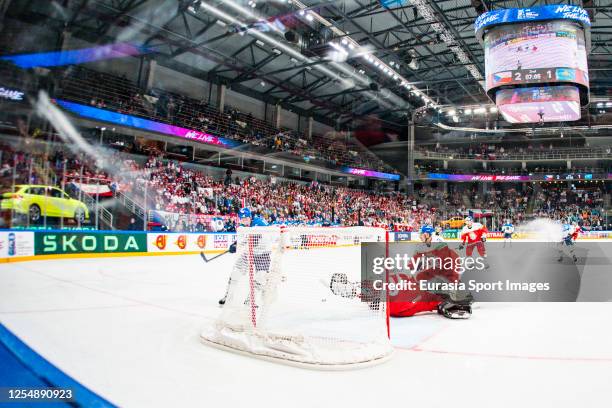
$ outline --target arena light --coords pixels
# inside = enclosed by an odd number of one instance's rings
[[[600,103],[597,103],[596,107],[598,108],[602,108],[604,105],[604,103],[602,102],[598,102]]]
[[[462,47],[461,42],[457,40],[449,29],[445,26],[444,22],[439,20],[437,15],[429,4],[429,0],[409,0],[412,5],[430,26],[439,36],[439,37],[455,55],[459,61],[468,71],[474,79],[479,80],[483,79],[482,75],[471,59]]]
[[[456,110],[452,109],[448,111],[448,115],[451,116],[456,116]]]
[[[495,107],[491,107],[489,110],[490,113],[496,113],[498,112],[498,108],[494,106]]]
[[[610,107],[612,107],[612,102],[608,102],[604,105],[609,108]]]
[[[348,54],[347,50],[346,50],[338,44],[334,42],[330,42],[329,45],[331,46],[339,52],[345,54],[349,55]]]
[[[350,50],[355,50],[359,49],[359,54],[366,50],[356,41],[349,36],[349,31],[340,29],[335,24],[316,12],[308,9],[310,8],[300,0],[290,0],[288,4],[293,4],[298,10],[298,14],[302,16],[307,15],[311,15],[318,23],[327,28],[338,38],[342,38],[341,43]],[[390,76],[394,74],[398,76],[397,80],[405,80],[400,74],[387,67],[386,64],[373,55],[365,58],[377,68],[382,69],[387,68]],[[350,72],[340,65],[333,63],[339,69],[350,76],[355,74],[354,69]],[[418,55],[414,49],[410,50],[411,57],[415,59]],[[395,98],[394,103],[398,104],[400,101],[395,94],[389,94]],[[413,67],[418,70],[419,67],[418,61],[414,60]],[[399,69],[400,65],[398,62],[390,63],[389,66],[395,66]],[[230,5],[235,8],[236,7],[233,1],[229,1]],[[355,78],[363,82],[363,79]],[[344,42],[346,39],[346,45]]]
[[[480,107],[475,109],[472,111],[476,114],[482,114],[486,113],[486,108],[482,107]]]
[[[464,110],[464,113],[467,115],[471,115],[472,113],[472,109],[468,108]]]

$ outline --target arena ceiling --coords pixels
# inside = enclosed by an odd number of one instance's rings
[[[371,113],[391,123],[403,124],[413,110],[426,104],[433,107],[478,104],[488,101],[480,83],[484,74],[483,49],[474,36],[473,23],[479,14],[491,9],[532,6],[547,3],[542,1],[404,0],[403,5],[388,7],[378,0],[352,0],[330,1],[308,0],[194,0],[55,0],[3,0],[7,17],[51,27],[60,35],[65,30],[75,37],[101,44],[116,41],[126,41],[144,44],[155,51],[153,58],[163,65],[212,82],[225,84],[233,90],[272,103],[332,125],[344,125]],[[592,47],[589,57],[592,97],[610,98],[612,78],[612,0],[594,0],[577,2],[557,2],[583,5],[592,15]]]

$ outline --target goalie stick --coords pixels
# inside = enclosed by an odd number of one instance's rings
[[[200,252],[200,255],[203,260],[207,263],[217,258],[230,252],[229,248],[228,250],[216,255],[213,257],[209,259],[205,256],[204,252]],[[223,298],[219,300],[219,305],[224,305],[228,295],[231,282],[231,276],[228,281],[225,294]]]
[[[203,260],[207,263],[230,252],[229,248],[228,250],[216,255],[209,259],[210,258],[207,258],[204,252],[200,252],[200,255]]]

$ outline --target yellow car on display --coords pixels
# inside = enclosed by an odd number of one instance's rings
[[[465,221],[463,217],[453,217],[441,222],[441,225],[446,229],[458,229],[462,228],[465,222]]]
[[[1,195],[0,208],[3,210],[11,210],[28,217],[30,222],[35,224],[41,221],[42,217],[61,217],[74,219],[77,223],[82,223],[89,218],[89,212],[87,206],[82,202],[72,198],[62,190],[56,187],[41,185],[17,185],[14,192],[6,192]]]

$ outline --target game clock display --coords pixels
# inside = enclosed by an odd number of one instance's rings
[[[588,71],[584,30],[574,22],[558,21],[547,21],[494,27],[486,33],[484,40],[485,56],[487,77],[486,86],[487,91],[505,85],[517,85],[539,83],[569,82],[579,84],[588,87]]]

